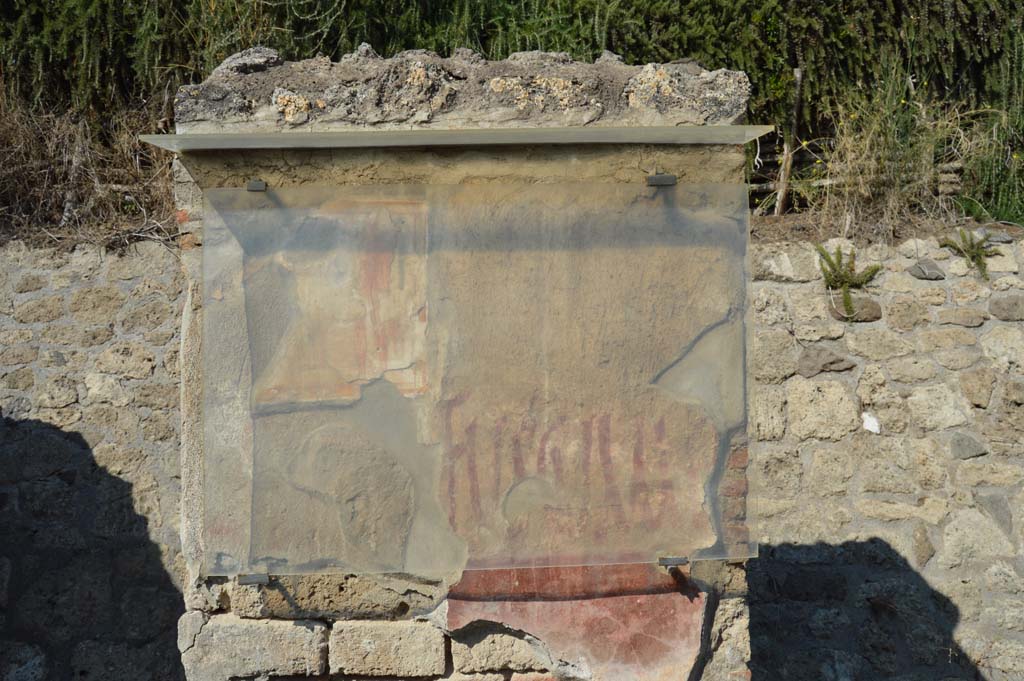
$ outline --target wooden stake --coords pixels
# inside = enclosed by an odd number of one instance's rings
[[[803,73],[801,68],[797,67],[794,71],[795,85],[795,97],[791,124],[784,136],[784,145],[782,162],[779,175],[778,186],[778,194],[774,214],[778,216],[783,214],[787,207],[789,196],[789,186],[796,140],[796,132],[799,119],[801,104],[801,94]]]

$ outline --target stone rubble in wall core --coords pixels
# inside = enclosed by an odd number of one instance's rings
[[[182,86],[175,99],[177,133],[227,132],[235,128],[247,132],[287,130],[404,129],[422,127],[446,129],[513,127],[729,125],[741,121],[751,89],[744,73],[722,69],[709,71],[690,61],[632,66],[608,52],[593,63],[573,61],[566,53],[520,52],[500,61],[490,61],[464,48],[445,58],[427,50],[409,50],[384,60],[366,45],[334,62],[321,58],[289,63],[272,50],[258,46],[227,58],[202,84]]]

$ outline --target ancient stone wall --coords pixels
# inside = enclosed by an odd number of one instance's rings
[[[519,681],[583,678],[591,673],[560,648],[570,624],[580,625],[593,648],[636,658],[628,673],[679,651],[665,678],[715,679],[976,678],[1004,681],[1024,675],[1022,484],[1024,480],[1024,283],[1016,276],[1023,253],[1018,243],[1001,244],[986,282],[930,239],[858,250],[858,267],[880,264],[883,271],[856,302],[855,321],[838,312],[840,302],[826,293],[812,244],[753,244],[748,291],[750,457],[734,456],[724,481],[735,504],[747,497],[752,538],[762,543],[759,555],[744,566],[698,561],[685,580],[631,573],[636,593],[601,593],[585,571],[503,577],[536,579],[517,593],[544,597],[504,608],[532,626],[513,627],[467,619],[494,585],[466,583],[448,600],[449,584],[403,576],[271,576],[264,585],[200,576],[203,471],[199,377],[203,187],[241,187],[258,176],[272,187],[409,183],[465,184],[590,182],[641,183],[650,172],[675,173],[682,182],[733,182],[740,177],[744,154],[736,147],[595,146],[441,150],[373,150],[188,154],[174,169],[181,250],[144,243],[123,256],[82,248],[68,255],[10,245],[0,252],[0,448],[0,509],[5,547],[0,552],[0,674],[12,678],[180,678],[208,680],[283,678],[432,678]],[[180,132],[343,129],[354,127],[521,125],[727,123],[735,120],[747,90],[735,74],[704,72],[690,64],[627,68],[608,56],[588,70],[559,56],[530,54],[509,61],[504,76],[466,52],[446,61],[425,53],[407,53],[395,64],[363,50],[339,65],[316,61],[287,66],[266,50],[228,61],[209,82],[178,94]],[[533,613],[533,602],[572,604]],[[582,588],[590,595],[584,607],[570,597]]]
[[[1019,243],[1001,243],[988,263],[990,282],[931,238],[858,249],[857,268],[881,264],[881,274],[854,300],[857,322],[846,321],[840,296],[826,294],[817,254],[810,243],[753,246],[750,314],[754,327],[751,351],[749,504],[752,536],[762,543],[761,557],[748,565],[753,678],[968,678],[978,669],[990,680],[1020,678],[1024,671],[1024,561],[1024,282],[1017,276],[1024,252]],[[825,247],[850,252],[853,244],[835,239]]]
[[[0,249],[0,481],[0,678],[33,681],[45,679],[181,679],[183,675],[175,644],[175,623],[183,608],[180,591],[184,571],[180,553],[178,461],[179,402],[178,359],[183,278],[176,250],[159,243],[142,243],[121,254],[83,246],[71,252],[29,248],[13,242]]]
[[[700,659],[704,679],[727,679],[750,664],[754,679],[847,675],[877,678],[979,670],[990,679],[1015,679],[1024,669],[1021,572],[1022,392],[1024,359],[1019,244],[1000,245],[988,283],[932,240],[858,249],[859,268],[878,262],[884,269],[863,295],[878,304],[857,303],[871,321],[852,322],[834,318],[811,244],[753,244],[749,496],[752,536],[762,543],[760,557],[718,583],[728,594],[717,602]],[[66,254],[14,245],[3,249],[2,373],[4,553],[0,565],[4,651],[0,663],[29,679],[62,678],[84,672],[95,678],[177,678],[167,632],[180,610],[177,523],[177,353],[183,281],[177,255],[151,243],[122,256],[85,248]],[[261,674],[328,674],[331,668],[388,679],[418,674],[456,678],[542,678],[546,669],[568,670],[539,639],[513,631],[466,629],[449,642],[430,622],[410,622],[410,613],[432,611],[444,598],[436,583],[340,576],[319,578],[274,578],[268,586],[243,586],[217,579],[186,591],[192,611],[181,619],[178,641],[197,678],[257,677]]]

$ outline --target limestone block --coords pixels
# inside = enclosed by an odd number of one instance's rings
[[[936,363],[945,368],[954,371],[959,371],[967,368],[975,364],[982,356],[981,350],[976,346],[966,346],[953,349],[936,351],[932,356]]]
[[[48,677],[48,663],[44,651],[39,647],[28,643],[13,641],[0,641],[0,677],[6,681],[45,681]]]
[[[936,368],[933,362],[929,359],[916,356],[910,356],[889,361],[886,365],[889,374],[894,381],[902,383],[915,383],[930,380],[936,375]]]
[[[973,333],[963,328],[949,328],[927,329],[918,333],[917,345],[920,352],[927,353],[953,349],[976,344],[977,341]]]
[[[938,250],[938,243],[936,239],[932,238],[924,239],[914,238],[910,238],[898,245],[896,249],[899,255],[908,258],[920,258],[931,257],[934,252]]]
[[[790,447],[774,448],[760,448],[753,459],[750,473],[752,486],[758,490],[756,497],[768,496],[772,497],[783,496],[790,496],[798,493],[801,489],[803,474],[802,464],[799,451]]]
[[[1005,561],[999,561],[987,568],[984,574],[984,582],[986,587],[991,590],[1014,594],[1024,592],[1024,582],[1015,570],[1011,564]]]
[[[188,611],[179,618],[178,625],[178,634],[177,643],[179,651],[183,652],[191,648],[194,644],[197,636],[208,621],[209,617],[206,613],[199,611]]]
[[[902,432],[906,429],[907,417],[905,401],[896,391],[887,386],[887,382],[884,374],[878,365],[872,365],[865,368],[857,387],[857,396],[861,401],[862,407],[870,408],[879,423],[887,434],[893,432]],[[867,428],[867,420],[864,427]],[[873,432],[879,432],[876,428]]]
[[[747,664],[750,659],[750,618],[748,606],[745,600],[740,598],[728,598],[721,601],[716,610],[710,638],[711,658],[701,676],[702,681],[730,681],[746,678],[749,673]]]
[[[996,318],[1005,321],[1020,321],[1024,320],[1024,294],[1007,294],[994,297],[989,301],[989,312]]]
[[[761,386],[756,388],[750,402],[750,413],[751,431],[754,438],[763,441],[778,440],[782,438],[785,432],[785,392],[781,387],[771,386]]]
[[[764,286],[755,289],[752,295],[751,304],[756,322],[761,325],[768,326],[782,324],[788,324],[792,319],[787,301],[783,292],[769,286]]]
[[[435,609],[445,597],[443,587],[438,583],[401,579],[379,575],[311,574],[307,575],[273,576],[266,586],[228,584],[228,590],[232,611],[242,617],[260,618],[267,617],[286,619],[380,619],[393,620],[425,614]]]
[[[308,676],[326,673],[328,627],[321,623],[305,620],[290,621],[272,620],[257,621],[241,619],[231,614],[214,615],[191,636],[196,623],[190,620],[186,624],[185,638],[192,638],[193,643],[182,652],[182,662],[189,681],[226,681],[240,677],[297,675]]]
[[[16,321],[26,324],[53,321],[64,315],[64,304],[62,296],[48,296],[30,300],[15,306],[13,316]]]
[[[949,511],[948,503],[942,499],[926,497],[917,504],[885,501],[874,499],[857,499],[854,505],[856,510],[865,517],[885,522],[890,522],[911,519],[919,519],[933,525],[940,523]]]
[[[809,244],[786,247],[775,244],[756,244],[751,246],[751,260],[754,281],[803,282],[815,281],[821,277],[817,255]]]
[[[812,453],[807,485],[809,490],[818,495],[826,496],[846,494],[848,481],[853,477],[854,469],[851,454],[846,448],[820,448]]]
[[[966,424],[967,418],[962,407],[962,399],[948,386],[944,384],[939,384],[914,388],[907,400],[913,424],[924,430],[933,430],[953,427]]]
[[[145,303],[131,310],[125,314],[121,321],[122,328],[127,333],[134,333],[150,331],[160,326],[172,316],[173,310],[167,302],[157,300]]]
[[[128,392],[124,389],[116,376],[100,373],[91,372],[86,375],[84,380],[86,392],[84,403],[104,403],[122,407],[127,405],[130,400]]]
[[[981,344],[985,355],[997,361],[1003,368],[1011,364],[1024,368],[1024,330],[1013,326],[1005,325],[998,325],[981,337]]]
[[[51,325],[44,328],[41,333],[42,339],[50,343],[69,346],[75,346],[85,348],[100,345],[111,339],[113,335],[112,329],[108,326],[83,327],[76,324],[71,325]]]
[[[886,311],[886,318],[890,327],[899,331],[908,331],[929,321],[930,314],[926,306],[919,301],[916,297],[908,295],[894,296]]]
[[[2,375],[0,379],[0,386],[12,390],[29,390],[35,383],[35,378],[33,370],[29,367],[24,367]]]
[[[916,262],[912,267],[907,270],[908,274],[918,279],[925,280],[940,280],[945,279],[945,274],[937,263],[930,259],[924,258]]]
[[[983,367],[962,372],[959,377],[961,389],[964,395],[973,406],[985,409],[989,406],[996,377],[996,372],[992,368]]]
[[[969,508],[956,511],[943,533],[943,545],[936,558],[940,565],[948,569],[954,568],[977,560],[1009,556],[1014,553],[1014,546],[994,521],[976,509]]]
[[[27,274],[22,276],[12,288],[14,293],[26,293],[36,291],[44,288],[47,284],[47,278],[42,275],[36,274]]]
[[[976,461],[963,462],[957,470],[956,477],[958,483],[967,487],[986,486],[1011,487],[1024,480],[1024,467],[1012,464],[980,460]]]
[[[950,454],[953,458],[961,460],[975,458],[987,454],[988,450],[983,444],[973,437],[965,433],[957,432],[951,436],[949,444]]]
[[[800,349],[793,336],[785,330],[766,330],[758,333],[754,339],[749,366],[756,380],[768,383],[778,383],[793,375],[797,370],[797,366]]]
[[[74,403],[79,399],[74,383],[69,379],[63,376],[57,376],[50,379],[40,386],[35,398],[36,407],[55,409],[66,407]]]
[[[951,259],[947,268],[949,274],[956,277],[962,277],[967,275],[971,271],[971,267],[967,260],[961,257]]]
[[[915,526],[912,538],[912,548],[914,563],[919,568],[924,566],[935,554],[935,548],[928,534],[926,526],[919,524]]]
[[[791,305],[790,309],[795,323],[806,323],[820,321],[826,321],[830,325],[834,324],[829,315],[826,295],[819,283],[787,287]]]
[[[912,345],[905,340],[898,334],[885,329],[872,328],[861,330],[852,331],[846,335],[847,345],[852,353],[874,360],[884,360],[909,354],[913,349]]]
[[[872,298],[860,295],[851,296],[852,313],[848,314],[842,301],[841,293],[837,291],[830,291],[825,294],[830,315],[837,320],[858,323],[865,323],[879,320],[882,316],[882,309],[879,303]]]
[[[31,328],[8,328],[6,329],[0,329],[0,346],[10,346],[30,342],[35,334]]]
[[[435,676],[443,674],[445,669],[445,636],[441,630],[426,622],[396,622],[340,621],[335,623],[330,633],[330,672],[355,675],[412,677]]]
[[[848,358],[841,356],[826,348],[819,346],[812,346],[804,348],[799,358],[797,373],[806,378],[810,378],[822,372],[843,372],[854,368],[856,364]]]
[[[882,290],[897,293],[908,293],[914,291],[919,284],[917,280],[905,272],[887,272],[880,275],[878,280]]]
[[[993,247],[995,254],[986,259],[986,264],[987,268],[990,273],[1009,273],[1014,274],[1018,272],[1019,268],[1011,245],[1000,244]]]
[[[989,314],[982,310],[974,308],[957,307],[955,308],[940,310],[937,315],[937,321],[939,324],[960,326],[974,328],[981,326],[989,318]]]
[[[814,342],[822,340],[832,340],[840,338],[845,334],[846,328],[845,324],[838,322],[810,322],[812,323],[799,324],[794,327],[794,336],[798,341],[809,342]]]
[[[453,633],[451,647],[452,657],[455,670],[466,673],[505,671],[510,670],[518,672],[545,671],[544,652],[536,650],[539,643],[530,637],[501,632],[480,631],[471,626],[464,631]]]
[[[26,364],[35,361],[39,354],[38,349],[31,346],[16,346],[14,347],[7,347],[0,349],[0,365],[5,365],[9,366]]]
[[[1024,600],[1020,599],[1013,599],[999,605],[1000,607],[990,608],[985,611],[984,618],[990,621],[1002,630],[1018,632],[1024,632]]]
[[[974,301],[987,299],[991,294],[990,290],[976,279],[968,278],[956,282],[951,288],[953,302],[960,305]]]
[[[121,375],[132,378],[144,378],[151,375],[155,362],[153,354],[149,349],[138,343],[121,341],[113,344],[105,350],[97,357],[95,365],[97,370],[102,373]]]
[[[915,479],[925,489],[935,490],[943,488],[946,484],[948,477],[945,458],[941,455],[938,443],[933,438],[917,438],[909,441],[907,446],[915,472]]]
[[[97,286],[78,290],[72,294],[69,304],[69,311],[78,324],[89,325],[108,323],[116,317],[125,300],[124,293],[112,286]]]
[[[937,306],[944,305],[947,301],[948,294],[945,288],[936,286],[918,289],[914,293],[918,300],[930,306]]]
[[[1015,289],[1024,289],[1024,280],[1022,280],[1017,276],[1013,275],[1009,275],[993,279],[991,285],[993,290],[998,291],[1005,291]]]
[[[901,461],[882,460],[872,461],[870,466],[863,467],[861,482],[861,490],[866,493],[913,494],[919,491],[918,486],[914,478],[914,472],[901,465]]]
[[[860,424],[859,412],[856,402],[848,389],[838,381],[814,381],[797,376],[786,383],[789,414],[789,424],[791,432],[801,440],[812,438],[828,440],[838,440],[848,433],[854,431]]]

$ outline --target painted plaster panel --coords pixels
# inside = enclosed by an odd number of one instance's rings
[[[206,472],[205,573],[399,572],[444,576],[475,569],[651,562],[661,555],[746,556],[747,544],[725,536],[717,495],[726,460],[745,433],[743,327],[746,228],[744,188],[716,185],[646,186],[566,183],[549,185],[298,187],[266,192],[209,189],[204,254],[204,417]]]

